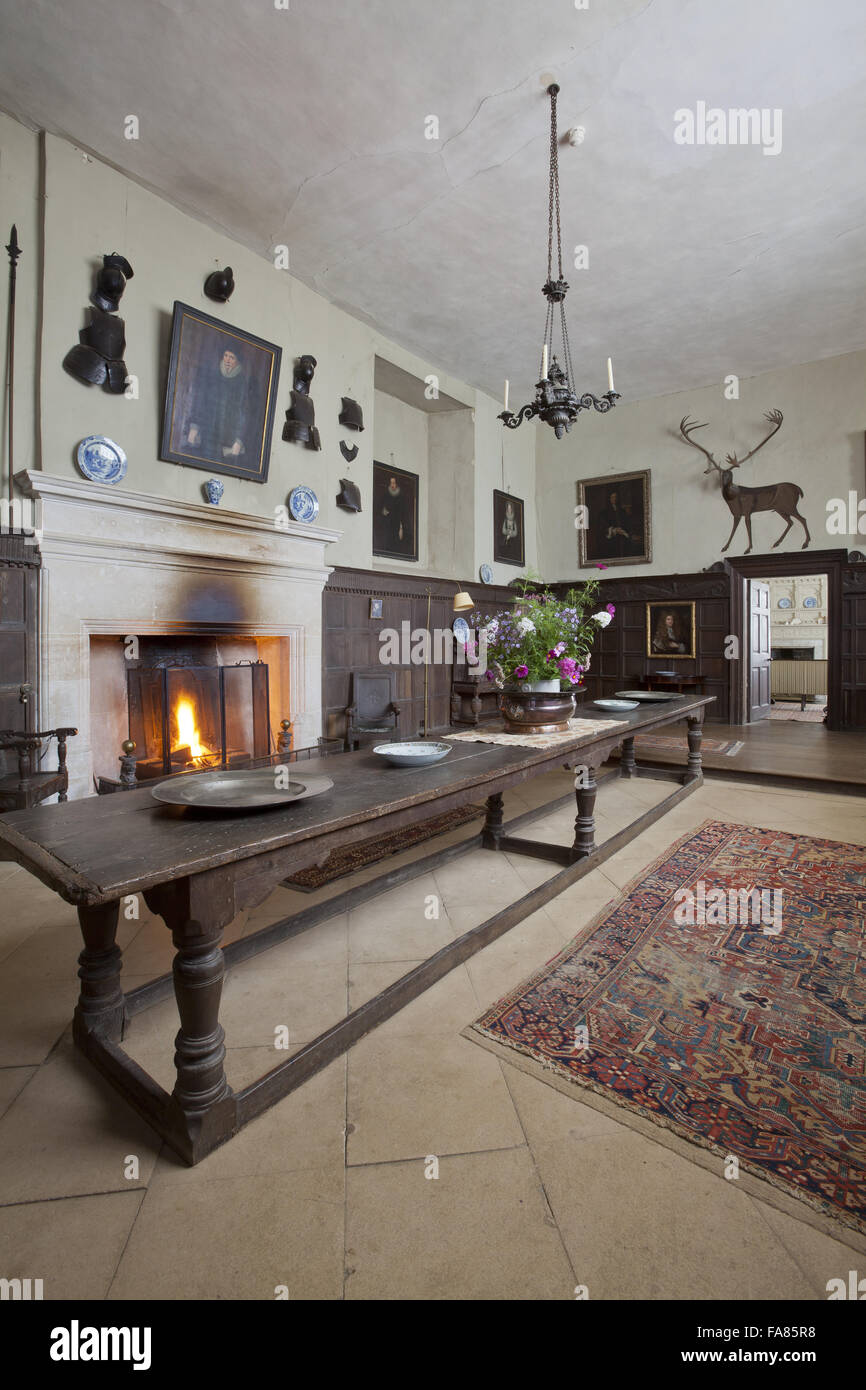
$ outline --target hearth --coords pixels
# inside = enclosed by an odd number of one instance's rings
[[[247,767],[253,759],[266,757],[270,750],[269,672],[266,662],[243,661],[233,665],[163,664],[152,667],[143,666],[127,671],[129,735],[136,745],[136,777],[140,782],[185,771]]]

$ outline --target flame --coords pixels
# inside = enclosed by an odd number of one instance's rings
[[[190,750],[190,758],[195,759],[210,756],[212,751],[202,743],[196,724],[195,710],[191,700],[181,699],[177,705],[175,715],[178,732],[178,746],[182,747],[188,745]]]

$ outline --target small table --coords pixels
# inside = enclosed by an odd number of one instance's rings
[[[665,690],[674,689],[681,694],[685,692],[694,690],[700,693],[703,683],[703,676],[698,673],[687,675],[660,673],[650,673],[642,678],[641,684],[648,692],[655,688]]]

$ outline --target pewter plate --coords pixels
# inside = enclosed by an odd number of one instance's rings
[[[441,761],[453,750],[453,745],[440,742],[413,741],[381,744],[374,747],[372,751],[395,766],[402,767],[425,767]]]
[[[666,692],[624,691],[615,692],[616,697],[641,702],[666,702],[682,698],[679,694]]]
[[[616,710],[620,711],[638,708],[638,702],[635,700],[613,699],[597,699],[592,702],[594,706],[608,710]]]
[[[275,786],[275,767],[256,769],[247,769],[189,774],[170,779],[152,789],[152,796],[158,800],[168,804],[220,810],[244,810],[273,808],[323,793],[334,785],[327,777],[316,776],[306,777],[303,782],[290,780],[288,788]]]

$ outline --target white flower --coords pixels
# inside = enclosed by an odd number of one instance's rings
[[[535,632],[536,628],[532,620],[526,617],[521,617],[518,623],[518,627],[522,635],[526,635],[530,632]]]
[[[493,618],[488,624],[485,630],[487,638],[490,641],[494,640],[498,632],[499,624],[498,619]]]
[[[606,611],[601,611],[593,615],[593,620],[603,627],[605,627],[609,625],[612,619],[612,615]]]

